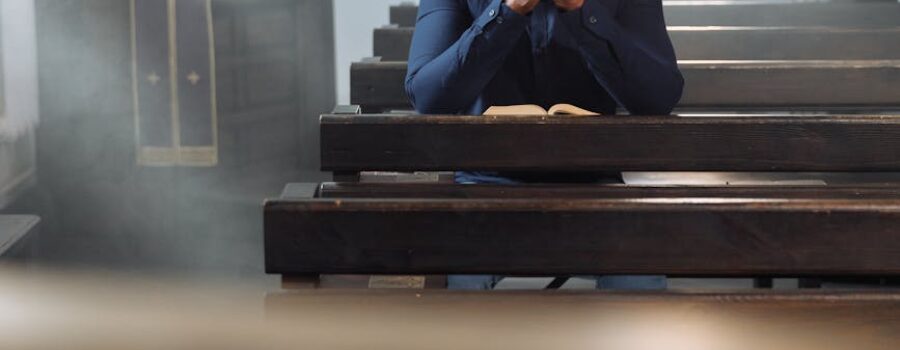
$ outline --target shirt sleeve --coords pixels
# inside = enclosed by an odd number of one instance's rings
[[[406,90],[411,102],[418,112],[425,114],[458,113],[471,105],[497,72],[518,40],[526,31],[527,17],[516,13],[503,4],[501,0],[493,0],[480,16],[473,20],[468,8],[461,0],[421,0],[416,27],[410,51],[409,64],[405,85]]]
[[[684,83],[666,27],[663,12],[662,0],[621,0],[620,7],[615,17],[611,15],[610,10],[601,2],[609,0],[586,0],[582,9],[561,13],[561,21],[567,25],[579,43],[579,49],[593,75],[618,103],[633,114],[646,115],[670,114],[681,97]]]

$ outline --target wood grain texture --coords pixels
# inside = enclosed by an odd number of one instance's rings
[[[337,199],[362,198],[377,199],[381,198],[440,199],[516,199],[543,198],[594,199],[657,198],[723,198],[792,199],[900,199],[900,186],[893,185],[877,186],[753,186],[703,187],[695,186],[665,187],[652,187],[617,185],[568,185],[546,184],[504,185],[407,184],[332,183],[323,183],[318,188],[318,197]]]
[[[772,1],[734,1],[724,4],[718,1],[710,4],[702,4],[696,1],[666,1],[664,10],[667,24],[671,26],[827,26],[854,27],[893,27],[900,23],[900,5],[891,1],[816,1],[812,2],[776,0]],[[390,23],[405,27],[415,27],[418,6],[402,5],[391,7]]]
[[[679,59],[684,60],[871,60],[900,59],[900,47],[892,43],[900,42],[900,27],[880,28],[794,27],[702,27],[680,26],[669,28],[669,33]]]
[[[886,109],[900,104],[900,60],[813,61],[754,61],[688,60],[679,63],[686,84],[683,96],[678,106],[682,108],[726,108],[730,109],[763,108],[804,108],[867,107],[878,106]],[[406,62],[379,62],[374,60],[351,64],[351,102],[362,106],[366,114],[393,109],[411,109],[404,85],[406,70]]]
[[[679,65],[685,78],[685,89],[679,107],[739,107],[744,106],[787,107],[872,106],[900,106],[900,61],[895,60],[869,61],[849,61],[680,61]]]
[[[847,27],[893,27],[900,23],[900,4],[888,1],[850,2],[831,1],[817,2],[808,2],[796,1],[789,3],[774,1],[759,4],[699,5],[695,2],[685,1],[667,2],[664,10],[667,24],[671,25],[710,26],[728,25],[747,26],[824,26]]]
[[[328,171],[360,171],[369,170],[402,171],[488,170],[501,171],[895,171],[900,169],[900,116],[802,117],[640,117],[626,116],[587,118],[531,117],[411,116],[364,115],[358,116],[326,115],[321,117],[322,169]]]
[[[655,274],[701,276],[736,276],[899,275],[900,267],[900,200],[667,198],[595,199],[541,199],[326,199],[269,201],[265,208],[265,239],[266,265],[268,273],[405,274],[596,275],[613,274]]]
[[[675,26],[668,29],[678,58],[682,60],[827,60],[899,59],[900,55],[900,28],[845,28],[823,27],[795,27]],[[381,57],[385,61],[407,61],[414,28],[393,26],[378,28],[374,30],[374,56]]]

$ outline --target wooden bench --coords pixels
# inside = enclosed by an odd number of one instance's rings
[[[0,264],[7,263],[16,263],[20,264],[26,262],[32,257],[40,219],[34,216],[16,215],[0,215]]]
[[[334,184],[294,186],[281,198],[269,200],[265,206],[266,271],[290,277],[326,274],[383,274],[387,275],[476,273],[510,275],[661,274],[676,276],[868,276],[891,277],[900,275],[900,199],[896,185],[791,187],[635,187],[620,185],[537,185],[511,186],[438,184]],[[681,117],[601,117],[597,118],[340,115],[326,115],[321,118],[322,169],[343,176],[369,170],[403,171],[422,170],[560,171],[683,170],[708,171],[897,171],[900,167],[900,116],[794,117],[790,116],[697,118]]]
[[[893,0],[857,1],[836,0],[808,1],[785,0],[715,1],[704,4],[700,1],[682,0],[664,1],[666,21],[671,26],[828,26],[851,27],[895,27],[900,21],[900,4]],[[418,7],[414,5],[393,6],[390,11],[391,24],[407,27],[415,26]]]
[[[900,31],[900,27],[878,28],[800,27],[753,27],[727,26],[705,27],[678,26],[669,28],[669,33],[676,51],[677,57],[682,60],[833,60],[900,59]],[[381,57],[382,61],[407,61],[414,28],[408,27],[386,26],[374,30],[374,56]]]
[[[679,107],[685,111],[708,110],[819,110],[856,109],[891,110],[900,107],[900,60],[792,60],[788,61],[681,61],[680,66],[686,82],[685,91]],[[383,62],[374,57],[351,65],[351,102],[362,106],[366,113],[376,113],[387,110],[407,110],[411,108],[404,86],[407,62]]]

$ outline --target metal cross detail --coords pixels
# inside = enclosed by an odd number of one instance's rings
[[[197,85],[198,83],[201,79],[200,75],[195,72],[197,71],[191,71],[191,73],[187,76],[187,80],[189,80],[190,81],[192,85]]]
[[[148,74],[147,79],[150,83],[150,84],[155,86],[156,85],[160,82],[162,78],[154,71],[149,76]]]

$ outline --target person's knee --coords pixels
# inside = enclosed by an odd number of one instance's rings
[[[667,289],[667,280],[666,276],[602,276],[597,279],[597,288],[600,289],[623,290],[663,290]]]

